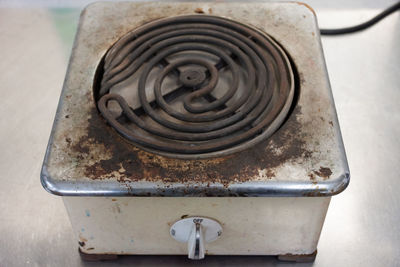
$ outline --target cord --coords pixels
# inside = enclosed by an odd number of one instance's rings
[[[400,1],[395,4],[389,7],[371,19],[361,24],[349,27],[334,29],[320,29],[321,36],[322,35],[336,35],[352,33],[363,30],[375,24],[387,16],[400,9]]]

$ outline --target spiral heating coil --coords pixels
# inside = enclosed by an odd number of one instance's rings
[[[105,119],[117,132],[134,144],[150,151],[171,156],[184,155],[198,157],[225,155],[248,147],[272,135],[287,116],[293,100],[294,90],[293,74],[288,58],[276,42],[260,31],[240,23],[220,17],[203,15],[187,15],[157,20],[131,31],[114,44],[107,53],[104,59],[103,73],[98,91],[98,108]],[[110,90],[141,70],[135,94],[140,101],[141,113],[131,107],[123,96]],[[179,90],[184,111],[176,109],[170,104],[162,89],[164,80],[169,75],[173,75],[180,86],[175,90]],[[229,70],[231,84],[221,97],[217,98],[212,96],[213,91],[218,89],[218,81],[221,69]],[[161,63],[165,64],[157,74],[154,84],[154,104],[147,98],[146,91],[149,75]],[[213,55],[220,60],[216,64],[198,56],[165,60],[183,52],[199,52]],[[118,104],[127,123],[123,123],[109,108],[109,101],[114,101]],[[200,98],[209,99],[206,104],[194,103]],[[145,120],[144,116],[151,118],[152,124]],[[239,90],[240,84],[245,84],[245,89]],[[179,69],[184,66],[190,66],[183,71]],[[240,98],[234,95],[240,93]],[[244,81],[239,80],[244,77]]]

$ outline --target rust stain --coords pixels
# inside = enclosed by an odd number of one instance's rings
[[[197,8],[193,11],[196,13],[200,14],[204,14],[205,13],[202,8]]]
[[[210,15],[211,14],[213,13],[212,8],[209,8],[208,10]]]
[[[315,174],[323,178],[324,178],[324,180],[328,179],[331,176],[332,172],[330,168],[324,167],[321,166],[319,170],[318,171],[314,171]]]
[[[188,214],[184,214],[186,215],[182,215],[181,218],[182,219],[183,219],[189,216]]]
[[[311,11],[314,15],[315,17],[316,15],[316,14],[313,8],[307,4],[302,2],[295,2],[299,5],[300,5],[304,6]]]
[[[317,189],[311,192],[308,192],[303,194],[304,197],[326,197],[326,192],[321,192],[323,191]]]
[[[275,177],[275,174],[272,170],[268,169],[266,173],[266,174],[269,179],[273,179],[271,178]]]
[[[78,242],[80,246],[83,246],[81,247],[85,246],[85,244],[88,240],[80,235],[79,236],[79,242]]]
[[[100,179],[114,178],[122,183],[143,180],[153,182],[173,183],[177,182],[184,183],[189,182],[214,183],[218,182],[226,186],[232,183],[243,182],[252,180],[259,176],[259,171],[263,169],[269,179],[275,176],[274,169],[292,160],[303,160],[311,157],[313,151],[308,151],[305,147],[307,137],[302,134],[299,119],[301,115],[301,106],[296,106],[291,115],[280,129],[273,136],[249,149],[238,153],[218,158],[189,160],[169,158],[144,151],[134,146],[124,139],[110,127],[108,127],[96,108],[92,107],[91,116],[88,121],[87,135],[81,137],[79,141],[71,145],[72,152],[78,160],[85,159],[79,162],[83,165],[83,171],[87,178]],[[100,143],[112,157],[109,158],[95,153],[95,149]]]
[[[329,121],[329,123],[333,128],[333,122],[331,121]]]
[[[72,146],[72,149],[80,154],[82,158],[82,155],[88,155],[90,151],[89,150],[89,146],[86,145],[85,141],[88,142],[90,142],[90,140],[82,140],[82,138],[81,138],[79,142]],[[85,139],[85,137],[83,138],[84,139]]]

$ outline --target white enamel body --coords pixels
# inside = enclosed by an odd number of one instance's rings
[[[330,201],[330,197],[237,197],[220,198],[216,197],[191,198],[179,197],[173,198],[151,197],[63,197],[76,236],[80,243],[82,252],[92,254],[145,254],[168,255],[187,255],[187,244],[176,241],[170,234],[170,229],[172,225],[183,217],[201,216],[211,218],[219,222],[222,226],[222,235],[213,242],[205,244],[206,255],[271,255],[294,254],[311,254],[316,250],[321,230]]]

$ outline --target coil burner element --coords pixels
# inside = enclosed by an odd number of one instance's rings
[[[116,131],[136,146],[154,153],[177,158],[201,158],[221,156],[243,150],[271,136],[283,122],[289,111],[294,95],[294,82],[293,73],[287,57],[278,44],[265,34],[255,29],[237,22],[216,16],[196,15],[188,15],[156,20],[132,31],[124,36],[112,46],[105,56],[101,72],[101,83],[95,90],[98,108],[105,119]]]

